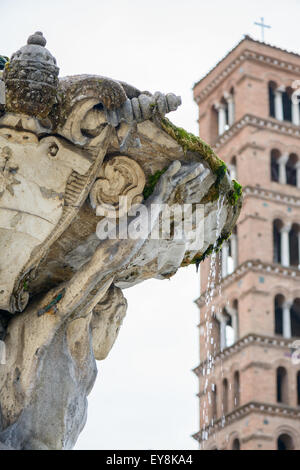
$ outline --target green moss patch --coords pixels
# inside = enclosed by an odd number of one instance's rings
[[[203,261],[215,251],[217,253],[219,252],[224,242],[224,241],[228,240],[231,235],[231,233],[226,233],[221,235],[218,239],[216,244],[214,246],[213,244],[209,245],[205,252],[202,254],[196,254],[189,264],[194,264],[198,265]]]
[[[161,119],[161,124],[163,128],[170,136],[174,138],[183,149],[184,152],[190,151],[199,153],[203,159],[207,162],[213,173],[217,175],[217,183],[218,185],[226,173],[227,169],[225,162],[220,159],[215,153],[211,147],[199,137],[196,136],[191,133],[189,133],[182,128],[176,126],[172,123],[166,118]]]
[[[206,162],[212,171],[216,176],[216,180],[205,197],[201,202],[203,204],[216,201],[220,195],[220,183],[225,176],[227,171],[227,167],[224,161],[218,157],[210,146],[199,137],[187,132],[182,128],[176,126],[166,118],[162,118],[161,123],[162,127],[171,137],[175,139],[182,148],[185,153],[189,151],[198,153]]]
[[[166,167],[165,169],[156,171],[154,174],[149,176],[143,192],[143,195],[145,200],[150,197],[153,192],[156,185],[162,174],[164,174],[167,169]]]
[[[232,206],[234,206],[238,204],[240,199],[242,196],[242,186],[235,180],[232,181],[233,185],[233,189],[231,189],[228,193],[227,199]]]

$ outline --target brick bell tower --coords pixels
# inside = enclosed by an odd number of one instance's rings
[[[255,40],[247,36],[194,87],[194,98],[199,108],[199,135],[213,146],[217,153],[227,164],[230,172],[244,187],[244,205],[234,233],[218,255],[216,283],[211,306],[206,304],[210,260],[205,261],[201,268],[201,294],[197,302],[200,309],[200,363],[195,372],[199,378],[200,430],[193,436],[204,450],[300,450],[300,360],[297,360],[300,350],[300,122],[300,109],[295,90],[300,87],[300,56]],[[214,365],[210,370],[207,358],[208,348]]]

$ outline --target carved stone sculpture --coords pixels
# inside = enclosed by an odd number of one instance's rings
[[[179,267],[199,262],[219,247],[231,233],[241,208],[241,189],[237,182],[231,181],[225,165],[202,140],[173,125],[164,115],[180,106],[180,98],[172,94],[141,92],[128,84],[99,76],[83,75],[58,79],[56,60],[45,47],[46,39],[38,32],[29,37],[28,44],[15,53],[6,64],[0,83],[0,343],[0,448],[27,449],[71,449],[86,421],[87,398],[96,378],[96,361],[105,359],[117,336],[128,306],[121,290],[153,277],[165,280],[174,275]],[[195,248],[191,239],[168,237],[163,239],[152,237],[153,231],[161,227],[161,213],[173,204],[203,205],[204,234],[201,247]],[[141,238],[109,237],[101,239],[97,230],[110,220],[114,211],[116,220],[127,227],[138,222],[148,228]],[[138,216],[129,211],[137,205],[141,208]],[[127,205],[121,205],[122,198],[126,197]],[[148,216],[152,209],[151,222]]]

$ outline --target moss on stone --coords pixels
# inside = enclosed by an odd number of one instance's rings
[[[24,281],[23,285],[23,289],[24,291],[28,291],[29,287],[28,282],[26,281]]]
[[[201,204],[205,204],[214,202],[214,201],[218,200],[219,196],[219,189],[216,184],[217,183],[214,183],[209,190],[205,196],[204,196],[200,202]]]
[[[228,240],[231,235],[231,233],[224,233],[219,237],[215,245],[211,244],[210,244],[204,253],[197,253],[189,263],[185,263],[184,266],[191,265],[189,264],[194,264],[198,265],[214,252],[217,253],[219,252],[224,242],[224,241]]]
[[[143,192],[143,195],[145,200],[150,197],[153,192],[156,185],[158,181],[162,174],[164,174],[167,169],[168,168],[164,168],[164,169],[156,171],[154,174],[149,176]]]
[[[216,176],[216,180],[206,195],[201,202],[203,204],[214,202],[220,197],[220,185],[227,172],[227,167],[224,161],[218,157],[210,146],[199,137],[187,132],[182,128],[176,126],[166,118],[162,118],[161,123],[162,127],[169,135],[175,139],[182,148],[185,153],[189,151],[198,153],[207,163],[212,171]]]
[[[232,206],[234,206],[238,204],[240,199],[242,196],[242,187],[236,180],[232,180],[233,185],[233,189],[231,189],[228,193],[227,199]]]
[[[183,149],[184,152],[190,151],[199,153],[203,159],[207,162],[213,173],[216,174],[217,178],[216,184],[218,185],[225,175],[227,170],[227,167],[224,161],[223,161],[218,157],[210,146],[199,137],[196,136],[191,133],[189,133],[182,128],[176,126],[172,123],[166,118],[161,119],[161,124],[163,128],[170,136],[174,138]]]

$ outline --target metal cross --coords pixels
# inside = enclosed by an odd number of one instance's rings
[[[261,23],[257,22],[253,23],[256,25],[261,27],[262,41],[263,43],[264,41],[264,28],[266,28],[270,29],[272,27],[269,25],[264,24],[264,19],[262,16],[261,21]]]

